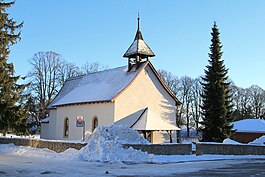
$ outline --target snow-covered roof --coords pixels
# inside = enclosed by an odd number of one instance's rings
[[[73,78],[66,81],[66,82],[58,94],[48,107],[49,108],[66,105],[83,103],[98,102],[103,102],[110,101],[127,87],[133,80],[142,68],[145,67],[148,62],[142,64],[139,68],[132,72],[127,72],[127,66],[120,67],[103,71],[92,73],[79,77]]]
[[[128,57],[138,55],[151,56],[155,56],[155,55],[148,45],[143,41],[145,40],[139,39],[135,40],[134,41],[126,52],[125,51],[124,57]]]
[[[127,126],[135,130],[181,130],[177,126],[163,119],[154,113],[154,112],[147,108],[146,108],[138,111],[114,123],[117,125],[122,125]]]
[[[138,56],[151,57],[155,56],[155,55],[148,45],[145,42],[143,38],[142,34],[140,30],[140,19],[138,16],[138,28],[135,37],[134,41],[128,49],[123,56],[124,57],[129,57],[127,58]]]
[[[52,107],[54,104],[65,96],[77,86],[80,81],[84,76],[83,74],[83,76],[73,77],[67,80],[64,84],[60,91],[48,106],[48,108],[52,108]]]
[[[243,120],[236,121],[232,124],[234,124],[234,128],[233,129],[237,131],[235,132],[243,132],[260,133],[265,133],[265,120],[259,119],[245,119]]]

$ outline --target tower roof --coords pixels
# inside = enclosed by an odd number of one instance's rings
[[[135,58],[133,57],[139,56],[143,58],[147,57],[151,57],[155,56],[155,55],[148,45],[145,42],[143,38],[142,34],[140,30],[140,19],[138,15],[138,28],[136,33],[135,38],[133,42],[123,56],[124,57],[131,58]]]

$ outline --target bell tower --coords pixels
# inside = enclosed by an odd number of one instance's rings
[[[143,38],[142,34],[140,30],[140,18],[138,13],[138,19],[137,17],[138,22],[138,26],[136,34],[133,42],[123,56],[124,57],[128,59],[128,71],[129,73],[134,66],[138,69],[141,62],[148,61],[150,60],[150,57],[154,57],[155,55],[148,45],[145,42]]]

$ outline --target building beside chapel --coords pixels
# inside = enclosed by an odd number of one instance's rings
[[[42,122],[41,133],[41,138],[59,140],[81,140],[83,136],[83,127],[79,127],[77,120],[83,119],[85,123],[85,131],[92,133],[95,128],[102,125],[107,126],[114,124],[127,126],[137,131],[153,143],[159,143],[170,142],[170,139],[176,142],[176,131],[180,130],[176,125],[176,111],[177,107],[180,103],[175,96],[163,82],[152,64],[150,60],[155,55],[148,45],[144,41],[140,28],[140,20],[138,16],[138,28],[133,42],[123,56],[128,60],[127,66],[110,69],[68,79],[58,94],[49,105],[50,112],[49,117]]]
[[[233,123],[234,127],[233,130],[234,132],[231,138],[232,139],[238,142],[243,143],[248,143],[253,141],[256,139],[261,137],[265,135],[265,120],[261,119],[254,118],[250,118],[248,119],[239,120],[234,122]]]

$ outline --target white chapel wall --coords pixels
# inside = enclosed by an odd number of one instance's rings
[[[46,131],[47,129],[43,129],[41,132],[41,134],[45,134],[46,135],[42,136],[42,138],[49,139],[55,139],[56,137],[56,127],[57,113],[57,109],[50,109],[49,114],[50,120],[49,118],[48,129],[48,134]]]
[[[50,139],[49,130],[49,123],[41,123],[41,131],[40,138],[45,139]]]
[[[56,112],[56,117],[55,126],[53,130],[52,131],[50,126],[50,130],[53,135],[50,135],[51,139],[66,140],[64,139],[75,140],[81,140],[83,135],[83,128],[81,127],[76,127],[76,117],[79,116],[83,116],[85,123],[86,131],[92,132],[92,121],[94,116],[98,116],[98,122],[99,126],[102,125],[108,126],[113,124],[114,120],[114,104],[112,103],[95,103],[97,104],[92,104],[74,105],[70,106],[58,107]],[[66,116],[69,120],[69,134],[68,138],[64,137],[64,123]]]
[[[167,93],[156,77],[151,68],[148,65],[144,70],[140,72],[136,79],[131,86],[118,97],[115,101],[115,122],[141,109],[148,107],[151,111],[155,113],[159,116],[165,121],[170,123],[176,126],[176,111],[175,102],[173,98]],[[154,143],[168,142],[168,135],[163,132],[156,132],[153,137]]]

